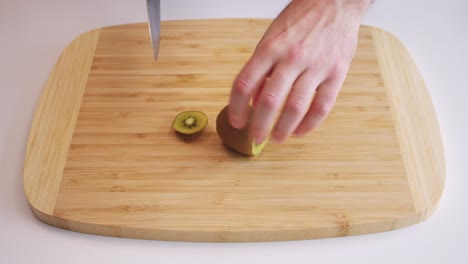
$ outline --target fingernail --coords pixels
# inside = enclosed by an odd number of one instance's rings
[[[231,126],[237,129],[240,129],[241,128],[241,124],[239,122],[235,121],[231,121]]]
[[[299,137],[304,135],[304,132],[302,131],[295,131],[293,134],[294,136]]]
[[[265,137],[256,137],[254,142],[255,142],[256,145],[260,145],[263,144],[266,139]]]
[[[283,143],[285,139],[278,134],[279,133],[274,133],[271,138],[270,140],[274,143],[279,144]]]
[[[241,129],[244,125],[243,122],[242,122],[238,119],[234,117],[232,117],[231,116],[230,121],[231,126],[237,129]]]
[[[284,142],[284,139],[279,138],[275,137],[273,137],[272,136],[271,141],[276,144],[280,144]]]

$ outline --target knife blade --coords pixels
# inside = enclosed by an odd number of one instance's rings
[[[160,43],[160,21],[161,23],[160,16],[160,0],[147,0],[147,5],[149,25],[149,29],[153,53],[154,60],[157,61],[159,53]]]

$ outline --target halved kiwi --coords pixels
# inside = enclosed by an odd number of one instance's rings
[[[254,140],[249,139],[248,134],[248,127],[241,129],[237,129],[231,126],[228,117],[228,108],[226,105],[217,116],[216,127],[217,132],[220,137],[225,145],[243,154],[250,156],[258,156],[262,151],[266,145],[269,139],[260,144],[255,144]]]
[[[208,118],[207,118],[206,114],[200,111],[186,111],[178,114],[175,119],[172,126],[178,132],[184,135],[193,135],[198,133],[202,131],[206,126],[208,122]]]

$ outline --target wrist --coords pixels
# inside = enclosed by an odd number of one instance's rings
[[[375,0],[292,0],[291,3],[295,6],[299,7],[303,10],[307,10],[311,11],[323,10],[319,12],[321,12],[328,9],[335,10],[340,13],[344,13],[360,21],[367,11],[369,7]]]
[[[346,2],[345,5],[346,5],[346,9],[350,12],[356,17],[360,19],[362,19],[366,13],[369,7],[375,0],[336,0]]]

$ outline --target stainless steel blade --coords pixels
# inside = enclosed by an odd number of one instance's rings
[[[159,53],[160,41],[160,24],[161,20],[160,15],[160,0],[147,0],[147,7],[148,13],[149,27],[151,42],[153,50],[153,52],[154,60],[157,61]]]

